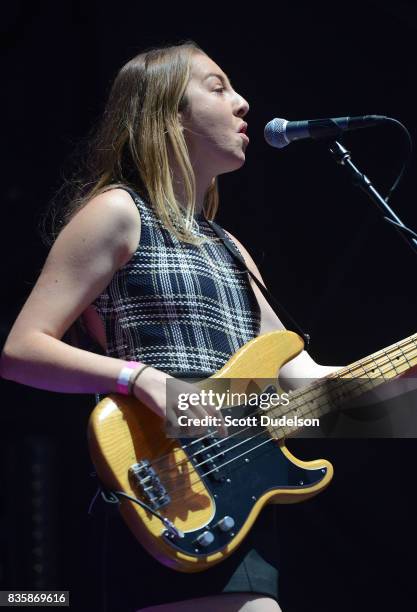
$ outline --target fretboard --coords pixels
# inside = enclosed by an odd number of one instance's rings
[[[274,419],[284,416],[288,419],[297,417],[298,419],[315,418],[319,419],[334,410],[338,410],[344,405],[391,379],[405,373],[417,364],[417,333],[407,338],[358,361],[331,374],[301,389],[291,392],[289,405],[270,408],[267,414]],[[282,438],[301,430],[302,426],[296,424],[277,427],[268,427],[272,436],[278,438]]]

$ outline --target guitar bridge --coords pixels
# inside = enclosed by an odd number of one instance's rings
[[[171,500],[165,488],[162,484],[159,477],[155,471],[151,466],[148,460],[145,459],[134,464],[129,468],[129,479],[131,483],[153,510],[156,510],[170,503]]]

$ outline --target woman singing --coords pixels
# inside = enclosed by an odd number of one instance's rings
[[[9,334],[1,359],[1,375],[7,379],[54,392],[102,394],[121,392],[121,385],[162,418],[166,412],[166,381],[168,377],[207,377],[218,371],[241,346],[261,333],[284,328],[274,311],[210,226],[218,207],[217,176],[240,169],[248,146],[245,118],[250,108],[246,100],[236,92],[220,67],[192,41],[178,45],[150,50],[134,57],[117,74],[102,119],[90,147],[86,178],[64,210],[43,270]],[[109,528],[110,546],[106,581],[110,600],[108,611],[145,610],[187,612],[240,611],[277,612],[278,543],[274,506],[266,507],[241,547],[225,561],[200,574],[185,574],[166,568],[145,553],[121,521],[115,519]],[[282,368],[279,379],[290,388],[294,379],[322,377],[336,368],[317,365],[305,351]],[[231,235],[248,268],[260,279],[259,271],[246,249]],[[62,339],[73,328],[91,340],[74,346]],[[138,375],[132,362],[149,366]],[[126,385],[127,370],[135,384]]]

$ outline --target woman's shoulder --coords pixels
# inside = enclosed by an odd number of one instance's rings
[[[107,189],[97,196],[91,201],[96,200],[96,204],[103,204],[104,213],[111,215],[115,227],[119,232],[123,234],[126,242],[126,256],[127,262],[135,252],[140,241],[141,227],[141,221],[140,208],[138,205],[138,198],[134,197],[136,194],[117,185],[114,186],[110,185]]]
[[[140,217],[140,211],[138,207],[140,200],[139,196],[134,191],[129,188],[124,187],[118,184],[113,185],[109,185],[104,188],[96,195],[89,200],[88,204],[95,202],[106,203],[107,206],[114,209],[115,211],[120,210],[125,213],[135,211],[138,213],[135,215]]]
[[[72,250],[74,240],[81,236],[90,236],[89,243],[98,242],[97,249],[102,243],[102,248],[113,250],[123,254],[122,266],[128,260],[136,250],[140,240],[141,226],[141,220],[138,208],[129,193],[123,189],[115,186],[114,188],[107,188],[89,199],[74,216],[58,237],[56,241]]]

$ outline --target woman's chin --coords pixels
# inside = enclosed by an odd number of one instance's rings
[[[220,174],[224,174],[225,173],[232,172],[240,168],[244,165],[246,160],[245,153],[243,150],[238,155],[234,155],[233,158],[228,160],[227,169],[226,167],[226,163],[222,171],[218,173]]]
[[[238,169],[244,165],[246,160],[245,152],[243,150],[239,158],[236,163],[236,167],[233,169]]]

